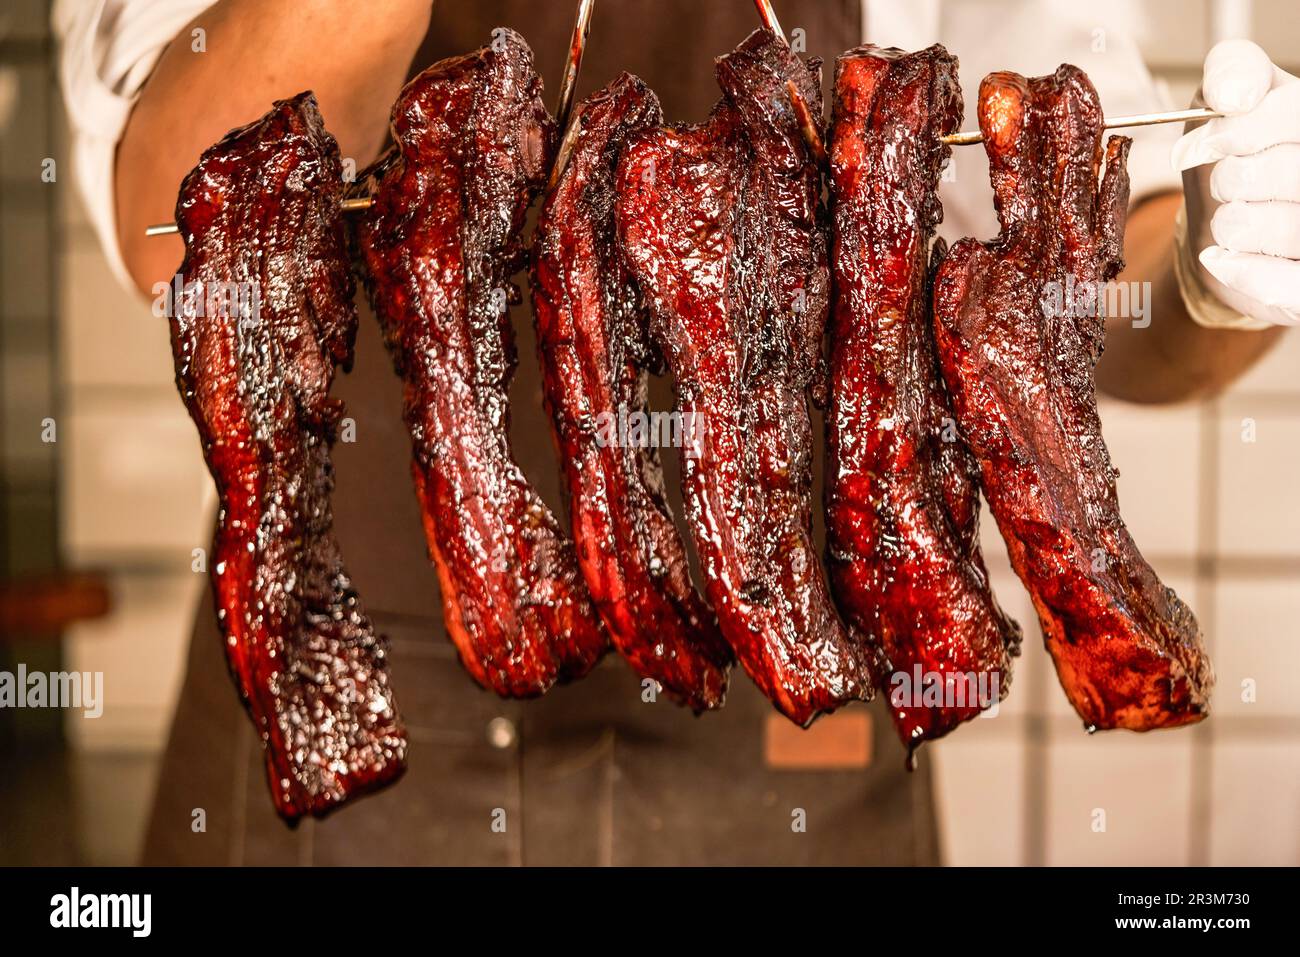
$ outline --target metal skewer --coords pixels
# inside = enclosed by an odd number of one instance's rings
[[[576,143],[578,124],[570,124],[578,77],[590,29],[595,0],[580,0],[571,37],[568,62],[562,78],[556,112],[557,127],[562,131],[562,137],[551,172],[547,187],[548,191],[553,188],[566,165]]]
[[[345,199],[341,200],[340,207],[345,212],[351,212],[363,210],[369,208],[372,203],[371,197],[357,197],[359,198]],[[174,223],[166,223],[148,226],[145,231],[145,236],[158,236],[178,233],[178,226]]]
[[[815,160],[822,165],[829,163],[829,158],[822,140],[817,121],[793,80],[787,80],[786,88],[799,123],[802,134]]]
[[[765,28],[782,39],[787,39],[769,0],[755,0],[756,6]]]
[[[1224,115],[1206,108],[1194,108],[1183,110],[1147,113],[1109,118],[1104,121],[1104,129],[1111,129],[1213,119]],[[942,142],[951,145],[970,145],[982,142],[983,137],[979,130],[951,134],[941,137]]]
[[[802,134],[809,149],[819,164],[828,163],[828,157],[819,128],[818,118],[815,117],[802,94],[793,80],[787,80],[786,89],[800,126]],[[765,28],[788,45],[788,41],[771,4],[770,0],[755,0],[755,5]]]
[[[567,130],[575,96],[576,87],[587,40],[591,26],[591,21],[595,0],[580,0],[571,37],[568,60],[561,82],[555,115],[557,128]]]
[[[575,97],[576,85],[591,21],[595,0],[579,0],[566,69],[561,81],[556,112],[557,125],[562,129],[567,129]],[[368,196],[342,199],[340,206],[344,212],[354,212],[368,209],[374,200]],[[568,131],[560,148],[552,178],[553,182],[573,146],[571,131]],[[174,222],[147,226],[145,233],[147,237],[175,234],[180,231]]]

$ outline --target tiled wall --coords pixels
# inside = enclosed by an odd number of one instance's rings
[[[1141,737],[1118,732],[1088,738],[1064,700],[1040,645],[1032,612],[993,532],[986,545],[999,596],[1029,632],[1011,698],[997,718],[973,722],[929,753],[939,772],[941,820],[947,858],[951,863],[1300,863],[1300,533],[1300,498],[1295,491],[1300,455],[1300,333],[1292,333],[1275,354],[1220,402],[1169,409],[1137,409],[1109,402],[1103,410],[1107,439],[1122,476],[1119,493],[1136,538],[1160,574],[1197,610],[1209,638],[1219,677],[1214,719],[1196,728]],[[204,580],[190,571],[190,549],[204,542],[211,512],[210,489],[191,426],[174,390],[165,328],[143,304],[116,288],[69,187],[58,189],[63,220],[59,387],[66,418],[60,501],[65,555],[70,563],[111,566],[118,612],[109,620],[73,629],[66,648],[72,666],[112,674],[112,707],[99,722],[71,721],[72,738],[83,748],[153,750],[163,741],[195,598]],[[1141,43],[1178,101],[1188,98],[1210,30],[1209,3],[1153,2]],[[1256,34],[1300,64],[1300,41],[1292,2],[1255,3]],[[36,389],[47,367],[13,368],[6,348],[6,383],[19,374]],[[4,268],[36,269],[36,253],[12,261],[7,247]],[[1240,685],[1248,677],[1259,684],[1256,703],[1241,702]],[[1240,441],[1243,417],[1257,421],[1257,441]],[[1106,831],[1093,831],[1097,810],[1105,811]]]
[[[58,184],[42,181],[47,160],[58,156],[53,130],[58,105],[51,102],[52,53],[40,0],[16,0],[0,9],[0,579],[52,574],[59,568],[57,516],[57,465],[60,453],[61,402],[55,325],[51,322],[58,286]],[[7,710],[0,714],[0,752],[12,744],[22,748],[46,748],[60,739],[59,714],[50,710]],[[60,647],[48,637],[9,635],[0,640],[0,669],[11,670],[21,661],[33,669],[59,668]]]
[[[1293,490],[1300,463],[1300,333],[1294,333],[1217,402],[1168,408],[1138,408],[1109,401],[1101,408],[1106,437],[1118,469],[1121,506],[1137,542],[1162,578],[1193,606],[1205,632],[1218,678],[1212,719],[1195,728],[1139,736],[1124,732],[1086,736],[1061,692],[1044,650],[1028,598],[1011,572],[995,528],[986,528],[985,545],[998,595],[1028,633],[1009,704],[996,719],[975,721],[935,749],[939,772],[941,816],[947,861],[957,864],[1300,864],[1300,517],[1300,499]],[[1174,103],[1186,102],[1198,83],[1202,52],[1213,42],[1215,17],[1243,7],[1255,38],[1292,73],[1300,66],[1300,23],[1294,3],[1276,0],[1216,6],[1208,0],[1150,0],[1138,40],[1157,77],[1168,84]],[[1255,442],[1242,441],[1245,419],[1255,420]],[[1257,688],[1253,703],[1242,700],[1246,680]],[[1094,830],[1097,810],[1105,811],[1105,831]],[[1094,8],[1104,20],[1109,0]]]
[[[61,492],[64,552],[70,563],[109,568],[117,612],[111,618],[74,627],[68,637],[68,655],[73,667],[112,675],[115,687],[105,689],[115,704],[97,721],[69,721],[71,737],[85,747],[158,749],[164,743],[194,604],[207,576],[191,571],[192,549],[207,545],[214,497],[192,424],[176,394],[166,322],[153,316],[148,303],[121,289],[111,274],[75,197],[67,190],[63,294],[65,306],[60,338],[68,435]],[[122,662],[148,662],[150,667],[121,667]]]
[[[984,538],[997,593],[1012,614],[1030,626],[1009,703],[997,718],[977,721],[936,747],[947,856],[953,863],[1210,864],[1300,864],[1300,603],[1300,500],[1292,492],[1300,448],[1300,335],[1290,334],[1268,360],[1218,402],[1167,410],[1136,410],[1107,402],[1102,411],[1109,446],[1120,472],[1119,497],[1136,539],[1162,578],[1194,607],[1205,630],[1218,679],[1212,719],[1196,728],[1140,736],[1122,732],[1086,736],[1062,695],[1041,644],[1029,600],[1011,573],[995,530]],[[1242,421],[1255,419],[1255,441],[1243,441]],[[1093,829],[1097,809],[1105,812],[1105,831]]]
[[[166,322],[153,316],[148,302],[121,288],[110,271],[69,177],[57,191],[62,227],[60,303],[57,351],[63,409],[59,492],[62,550],[67,565],[107,569],[115,610],[108,618],[73,626],[64,639],[69,668],[105,672],[105,696],[111,704],[96,721],[70,717],[65,726],[71,744],[84,750],[158,752],[165,742],[195,603],[207,576],[191,571],[191,549],[208,543],[214,497],[192,424],[176,394]],[[67,129],[61,118],[55,132],[65,157]],[[58,100],[56,86],[46,94]]]

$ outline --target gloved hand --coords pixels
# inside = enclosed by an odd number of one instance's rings
[[[1226,116],[1211,120],[1183,135],[1172,152],[1173,165],[1184,174],[1185,221],[1178,224],[1178,277],[1190,314],[1204,325],[1231,328],[1255,328],[1300,324],[1300,80],[1274,66],[1262,49],[1248,40],[1227,40],[1216,45],[1206,57],[1199,101]]]

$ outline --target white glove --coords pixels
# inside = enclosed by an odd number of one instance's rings
[[[1274,66],[1260,46],[1245,40],[1227,40],[1216,45],[1205,58],[1201,96],[1206,106],[1225,114],[1185,134],[1175,146],[1171,157],[1176,170],[1184,171],[1187,221],[1178,228],[1180,285],[1191,315],[1204,325],[1241,328],[1300,324],[1300,80]],[[1189,251],[1201,246],[1198,259],[1203,271],[1194,267]],[[1193,169],[1206,164],[1215,164],[1210,172]]]

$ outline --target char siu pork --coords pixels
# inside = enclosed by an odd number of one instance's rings
[[[337,144],[325,131],[311,93],[275,105],[262,120],[232,132],[205,153],[181,186],[176,221],[187,248],[180,275],[185,289],[172,311],[171,336],[179,389],[200,434],[207,464],[219,491],[220,507],[210,563],[218,616],[230,668],[267,751],[268,775],[276,809],[288,819],[327,812],[350,797],[395,780],[403,771],[407,739],[388,683],[385,642],[376,636],[344,569],[332,526],[330,449],[344,408],[328,395],[336,366],[350,367],[357,320],[341,206],[343,179]]]
[[[1113,466],[1100,430],[1093,373],[1104,339],[1103,285],[1120,271],[1129,188],[1126,167],[1129,139],[1110,138],[1101,180],[1103,113],[1095,90],[1080,69],[1063,65],[1052,75],[1029,80],[1014,73],[992,73],[980,86],[979,121],[990,163],[1001,234],[988,244],[965,239],[955,245],[939,270],[934,296],[936,337],[942,369],[964,435],[980,462],[984,491],[1007,545],[1013,565],[1033,598],[1061,683],[1087,728],[1147,730],[1195,722],[1206,716],[1213,677],[1196,620],[1145,561],[1120,517]]]
[[[649,340],[647,314],[615,241],[614,178],[618,159],[630,138],[663,123],[658,99],[642,82],[626,74],[583,103],[575,120],[573,151],[541,211],[535,243],[532,291],[546,399],[563,459],[574,540],[586,580],[615,646],[641,675],[659,683],[669,695],[699,712],[723,704],[731,655],[711,611],[692,585],[687,557],[667,502],[662,465],[652,439],[691,438],[681,419],[649,416],[647,372],[662,372],[662,359]]]
[[[902,741],[911,748],[944,734],[1005,695],[1010,679],[1010,656],[1018,652],[1020,633],[993,600],[979,544],[977,465],[959,437],[939,373],[931,328],[927,275],[930,241],[943,213],[935,191],[950,149],[939,138],[957,127],[963,114],[956,59],[938,45],[916,53],[866,46],[843,54],[837,61],[831,154],[835,299],[832,312],[826,484],[829,566],[836,599],[858,637],[869,645],[878,688],[890,696],[890,712]]]
[[[785,86],[791,79],[818,117],[821,109],[819,62],[803,63],[779,38],[760,30],[718,61],[716,74],[725,96],[703,125],[665,128],[643,134],[628,147],[619,163],[617,213],[620,240],[651,313],[651,331],[676,380],[678,412],[700,423],[696,448],[681,457],[687,517],[722,633],[747,671],[778,709],[800,725],[872,691],[864,653],[837,616],[811,534],[811,433],[808,394],[824,375],[821,350],[828,303],[829,272],[822,218],[820,171],[805,145]]]
[[[404,387],[404,412],[414,451],[413,472],[430,553],[439,577],[446,627],[464,665],[478,683],[504,696],[525,697],[544,693],[553,683],[583,676],[603,654],[608,641],[579,569],[573,544],[513,458],[509,440],[509,387],[517,361],[508,305],[519,297],[510,277],[525,263],[520,235],[527,207],[546,181],[555,143],[554,124],[542,103],[531,51],[519,35],[503,29],[489,47],[435,64],[406,85],[392,111],[392,131],[400,154],[382,174],[372,206],[359,225],[359,239],[370,297]]]

